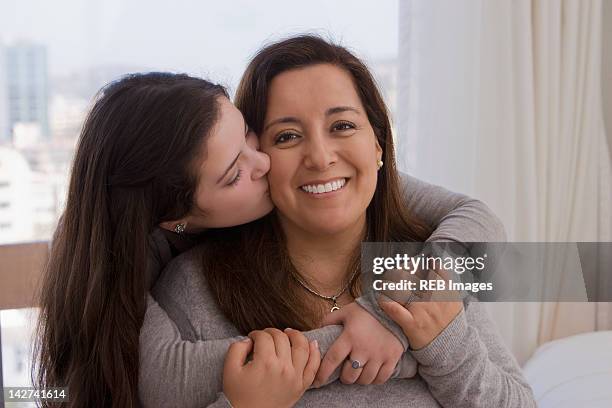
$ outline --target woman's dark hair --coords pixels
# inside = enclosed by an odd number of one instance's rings
[[[129,75],[104,87],[100,92],[84,123],[72,167],[66,206],[54,236],[41,290],[40,315],[35,346],[35,381],[39,387],[69,387],[69,407],[138,407],[139,334],[146,307],[146,270],[149,253],[148,236],[160,222],[178,219],[191,210],[198,178],[196,168],[205,156],[205,140],[219,116],[219,98],[227,95],[224,87],[183,74],[148,73]]]
[[[346,48],[333,44],[313,35],[301,35],[271,44],[258,52],[248,66],[238,87],[235,103],[256,133],[262,134],[270,84],[275,77],[283,72],[320,64],[330,64],[347,72],[351,77],[383,153],[384,166],[379,172],[375,194],[366,212],[368,238],[372,241],[424,241],[431,233],[431,228],[412,216],[405,206],[395,162],[391,127],[387,109],[373,78],[366,66]],[[244,333],[267,327],[290,327],[301,330],[313,329],[317,319],[292,275],[297,272],[287,252],[283,234],[274,212],[259,221],[239,228],[211,242],[204,249],[204,268],[208,282],[226,316]],[[355,248],[354,256],[347,269],[347,277],[360,263],[359,248]],[[359,287],[356,279],[351,287],[351,294],[356,297]]]

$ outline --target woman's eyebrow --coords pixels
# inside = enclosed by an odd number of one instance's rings
[[[331,116],[331,115],[344,112],[349,111],[359,114],[361,113],[358,109],[350,106],[339,106],[337,107],[333,107],[326,110],[325,115],[327,116]]]
[[[300,124],[300,122],[297,118],[293,117],[281,117],[281,118],[273,120],[264,127],[264,132],[273,125],[283,123],[289,123]]]

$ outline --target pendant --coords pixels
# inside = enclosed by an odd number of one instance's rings
[[[333,312],[337,310],[340,310],[340,306],[337,303],[335,299],[333,301],[333,305],[330,311],[331,312]]]

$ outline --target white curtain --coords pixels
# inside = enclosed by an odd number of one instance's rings
[[[612,241],[612,180],[610,158],[603,123],[601,100],[601,0],[407,0],[400,2],[400,36],[397,122],[398,126],[398,162],[401,169],[421,178],[484,200],[504,222],[510,241],[537,242]],[[491,303],[491,311],[505,339],[522,364],[542,342],[581,332],[612,329],[612,305],[603,303]]]

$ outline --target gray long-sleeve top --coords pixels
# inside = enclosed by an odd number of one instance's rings
[[[394,379],[381,386],[348,386],[338,382],[338,369],[329,381],[335,381],[320,389],[308,391],[300,402],[304,406],[317,406],[323,403],[333,406],[440,406],[533,406],[531,390],[524,380],[516,362],[498,337],[488,316],[479,303],[472,303],[425,349],[405,353],[394,373]],[[193,253],[189,252],[171,263],[158,281],[148,299],[148,307],[141,332],[139,393],[142,404],[148,407],[174,406],[185,407],[230,406],[221,391],[223,363],[228,346],[233,342],[244,338],[220,313],[209,292]],[[461,242],[482,241],[500,241],[505,238],[503,228],[497,219],[483,203],[403,175],[402,179],[408,206],[416,216],[437,228],[429,239]],[[155,282],[158,272],[171,259],[170,250],[162,234],[152,234],[151,242],[153,258],[150,265],[151,282]],[[342,326],[328,326],[305,333],[309,339],[317,339],[323,355],[340,333]],[[365,297],[356,300],[403,340],[405,347],[407,342],[400,329],[370,300]]]

